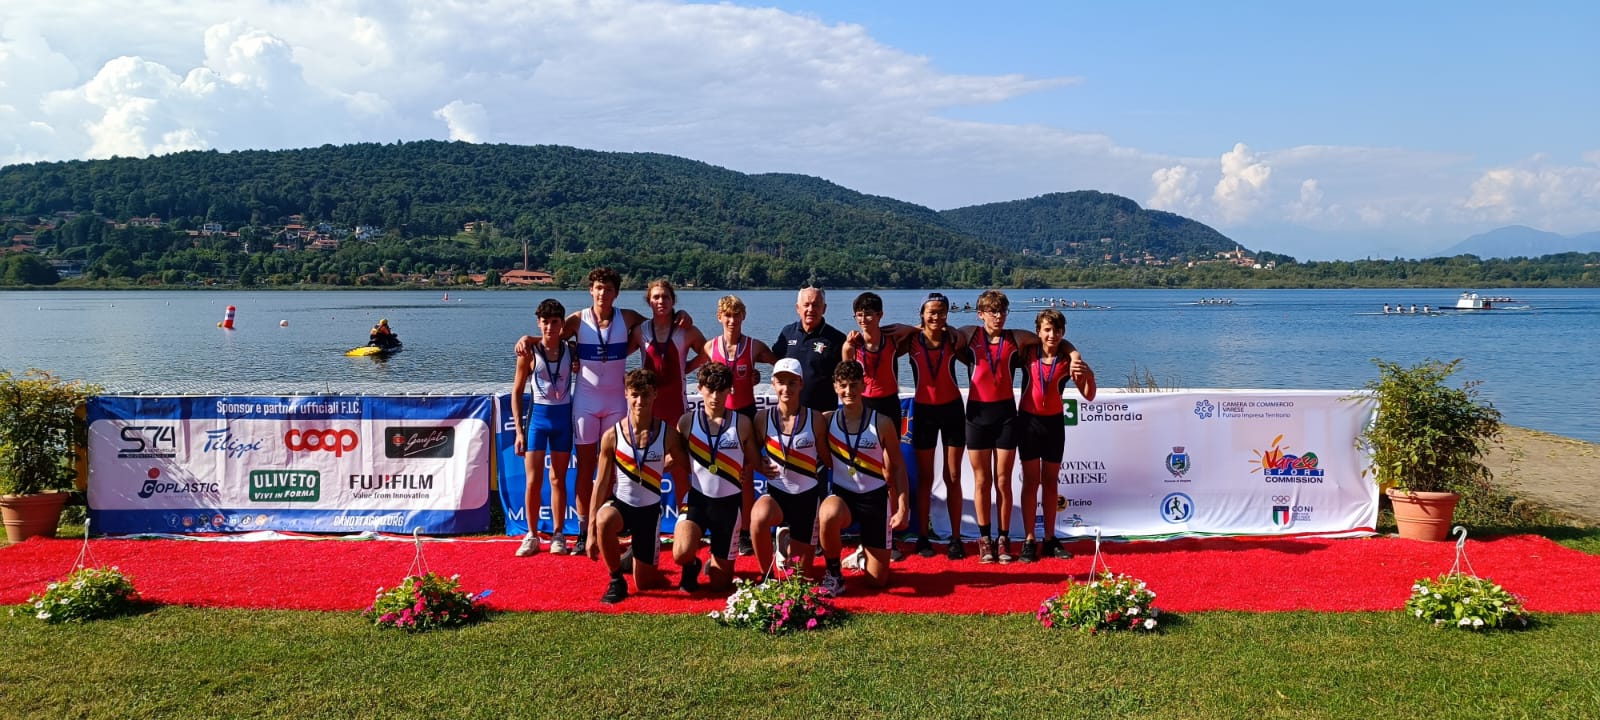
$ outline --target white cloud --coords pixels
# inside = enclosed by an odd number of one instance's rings
[[[1325,210],[1323,206],[1324,196],[1317,179],[1309,178],[1302,181],[1300,185],[1300,191],[1298,199],[1290,205],[1288,212],[1289,219],[1299,222],[1315,221],[1322,215]]]
[[[1518,222],[1557,232],[1583,232],[1600,227],[1600,167],[1554,165],[1544,156],[1535,156],[1519,166],[1493,168],[1482,173],[1473,184],[1462,206],[1475,216],[1494,223]]]
[[[1199,180],[1187,165],[1180,164],[1175,166],[1156,169],[1150,177],[1155,186],[1154,192],[1145,203],[1149,207],[1182,214],[1191,214],[1199,207],[1200,199],[1194,194]]]
[[[487,113],[482,105],[475,103],[468,103],[458,100],[453,101],[435,111],[434,116],[444,121],[449,131],[449,139],[475,143],[483,142],[487,132]]]
[[[1243,143],[1237,143],[1233,149],[1221,156],[1221,178],[1215,186],[1212,197],[1224,222],[1238,222],[1248,219],[1261,203],[1272,175],[1272,168],[1263,162]]]

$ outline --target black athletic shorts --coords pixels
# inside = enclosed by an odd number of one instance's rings
[[[960,399],[942,404],[913,403],[911,424],[913,448],[919,450],[932,450],[940,440],[941,434],[943,444],[947,447],[966,447],[966,426],[965,411]]]
[[[1021,461],[1041,460],[1048,463],[1061,463],[1064,453],[1064,431],[1062,414],[1043,416],[1020,412],[1013,422],[1015,426],[1018,443],[1018,456]]]
[[[810,545],[815,535],[815,530],[818,507],[822,497],[822,484],[820,483],[807,491],[795,494],[788,493],[769,485],[767,493],[777,504],[783,515],[783,525],[790,528],[790,536],[793,541]]]
[[[998,449],[1015,449],[1017,445],[1015,437],[1015,426],[1016,406],[1012,400],[990,402],[972,401],[968,403],[966,414],[967,448],[973,450]]]
[[[877,549],[888,549],[890,541],[889,487],[885,486],[863,493],[856,493],[836,486],[832,492],[843,501],[850,512],[852,521],[858,528],[862,546]]]
[[[890,419],[897,434],[902,432],[902,417],[900,400],[897,395],[880,397],[862,397],[864,406],[875,411],[880,415]]]
[[[710,535],[711,556],[732,560],[737,558],[738,548],[733,542],[742,520],[742,497],[738,494],[717,498],[712,498],[690,487],[685,500],[689,511],[680,519],[695,523],[702,531]]]
[[[623,520],[623,533],[631,535],[633,552],[635,561],[651,565],[655,564],[658,556],[660,544],[660,522],[662,515],[662,506],[658,503],[645,506],[632,506],[612,496],[605,504],[618,510]]]

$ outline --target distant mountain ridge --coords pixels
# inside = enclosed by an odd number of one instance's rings
[[[1242,248],[1233,240],[1205,224],[1168,212],[1145,209],[1126,197],[1090,190],[1083,190],[947,210],[940,213],[954,228],[1001,248],[1033,255],[1079,257],[1097,262],[1105,262],[1107,254],[1115,258],[1149,256],[1165,262],[1171,258],[1205,258]]]
[[[1539,257],[1570,252],[1600,252],[1600,231],[1591,232],[1568,236],[1521,225],[1513,225],[1474,235],[1436,254],[1439,258],[1467,254],[1483,258]]]

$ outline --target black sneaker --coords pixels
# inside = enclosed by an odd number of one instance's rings
[[[1059,559],[1070,559],[1075,556],[1063,547],[1059,538],[1052,538],[1045,541],[1043,553],[1045,557],[1051,557]]]
[[[582,556],[587,554],[587,532],[583,532],[578,535],[576,540],[572,546],[572,554]]]
[[[634,570],[634,554],[633,549],[630,545],[620,556],[619,568],[623,573],[631,574]]]
[[[681,576],[679,582],[678,587],[686,592],[693,592],[698,590],[700,586],[699,577],[703,562],[697,559],[692,564],[683,566]]]
[[[738,546],[738,552],[740,556],[751,557],[754,553],[753,545],[749,531],[741,531],[739,535]]]
[[[628,596],[628,588],[627,581],[623,578],[618,577],[611,580],[604,595],[602,596],[600,601],[605,604],[615,604],[620,602]]]
[[[966,559],[966,555],[963,540],[958,536],[954,536],[948,544],[946,554],[947,559],[955,561]]]
[[[936,554],[933,548],[931,540],[926,536],[920,536],[916,542],[915,548],[918,555],[925,558],[933,558]]]
[[[898,546],[899,543],[891,542],[890,553],[890,558],[891,562],[900,562],[904,560],[905,556]]]
[[[1038,561],[1038,546],[1036,542],[1025,539],[1022,545],[1019,560],[1025,563],[1034,563]]]

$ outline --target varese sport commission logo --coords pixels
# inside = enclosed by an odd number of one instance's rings
[[[1319,484],[1324,482],[1325,471],[1318,466],[1319,461],[1316,453],[1308,451],[1298,456],[1284,452],[1291,447],[1282,443],[1284,436],[1280,434],[1272,440],[1270,448],[1264,451],[1253,451],[1257,457],[1250,464],[1260,466],[1251,469],[1252,474],[1258,470],[1262,472],[1264,481],[1268,483]]]

